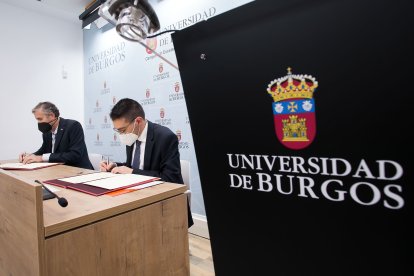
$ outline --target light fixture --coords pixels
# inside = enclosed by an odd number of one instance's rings
[[[101,4],[98,13],[98,14],[109,22],[116,26],[116,30],[119,35],[127,40],[137,42],[152,52],[160,58],[178,70],[178,67],[166,59],[148,46],[143,42],[148,36],[150,34],[157,32],[160,28],[160,23],[156,14],[152,7],[148,2],[148,0],[108,0]],[[160,33],[156,35],[162,34]]]
[[[124,38],[131,41],[140,41],[145,40],[148,34],[152,34],[160,29],[160,24],[158,18],[151,5],[145,0],[109,0],[102,4],[99,10],[99,15],[115,25],[116,25],[116,31]]]

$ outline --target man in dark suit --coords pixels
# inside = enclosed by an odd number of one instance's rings
[[[158,177],[164,181],[182,184],[183,180],[181,174],[180,157],[178,149],[178,138],[169,128],[153,123],[145,119],[145,113],[141,105],[134,100],[126,98],[119,101],[112,109],[110,115],[114,125],[114,129],[119,135],[120,141],[126,145],[126,152],[127,158],[125,163],[112,163],[101,162],[100,167],[100,171],[111,171],[112,173],[131,174],[137,174]],[[189,216],[188,224],[189,228],[193,223],[192,217],[189,209]]]
[[[33,108],[32,112],[38,122],[38,128],[43,134],[43,143],[40,149],[34,153],[28,155],[24,153],[19,155],[19,161],[25,164],[36,162],[50,162],[63,163],[67,165],[88,169],[94,169],[89,159],[84,137],[83,129],[80,123],[74,120],[61,118],[58,108],[53,103],[47,102],[42,102]]]

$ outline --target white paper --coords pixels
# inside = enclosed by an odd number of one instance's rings
[[[165,182],[162,181],[155,181],[151,182],[144,184],[139,185],[128,188],[128,189],[133,190],[137,190],[153,186],[163,183]]]
[[[38,163],[32,163],[28,164],[18,163],[8,163],[0,164],[0,168],[11,169],[36,169],[53,165],[57,164],[59,163],[50,163],[40,162]]]
[[[86,182],[83,183],[85,184],[111,190],[138,183],[140,183],[153,180],[157,180],[159,179],[151,176],[146,176],[134,174],[116,174],[115,177]]]
[[[61,191],[54,186],[47,184],[42,184],[45,186],[51,191],[54,193]]]
[[[92,173],[70,177],[63,178],[57,179],[59,180],[67,182],[74,184],[82,183],[86,182],[91,181],[113,177],[117,176],[118,175],[108,172],[98,172],[96,173]]]

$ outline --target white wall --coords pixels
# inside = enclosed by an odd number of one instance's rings
[[[37,150],[41,144],[41,134],[37,129],[37,124],[31,112],[32,108],[40,101],[50,101],[56,104],[60,111],[62,117],[77,120],[83,124],[84,109],[83,96],[83,56],[82,31],[79,23],[73,22],[0,2],[0,9],[2,13],[0,20],[1,31],[0,54],[0,160],[16,158],[20,151],[27,151],[31,152]],[[62,76],[62,67],[68,74],[66,80]]]

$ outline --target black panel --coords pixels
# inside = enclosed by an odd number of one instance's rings
[[[256,1],[174,34],[173,38],[185,94],[195,146],[211,239],[216,275],[412,275],[411,254],[413,230],[407,219],[412,211],[413,189],[412,160],[412,98],[413,30],[412,1],[263,1]],[[273,120],[272,99],[265,89],[272,80],[286,75],[288,66],[293,68],[293,73],[312,75],[320,83],[314,94],[316,109],[316,138],[307,148],[300,150],[287,149],[276,137]],[[261,155],[312,158],[339,158],[347,160],[352,166],[352,173],[346,176],[282,172],[279,167],[272,170],[230,168],[227,154]],[[277,191],[265,192],[258,190],[257,173],[278,174],[283,175],[283,185],[289,182],[289,174],[294,178],[293,194],[285,195]],[[380,200],[371,206],[361,205],[351,197],[351,189],[358,182],[370,183],[380,192]],[[402,177],[395,180],[378,180],[379,172],[378,160],[392,160],[404,169]],[[346,192],[343,201],[330,201],[321,192],[321,184],[328,179],[338,179],[343,184],[335,189]],[[252,190],[230,187],[230,174],[247,175],[252,177]],[[300,196],[299,177],[310,177],[314,182],[313,190],[318,199]],[[402,191],[393,190],[405,205],[397,209],[386,208],[386,204],[397,206],[397,202],[384,192],[387,186],[396,184]],[[362,159],[366,162],[375,178],[353,177]],[[361,201],[369,202],[374,195],[368,184],[362,184],[356,192]],[[394,173],[390,168],[388,176]]]

